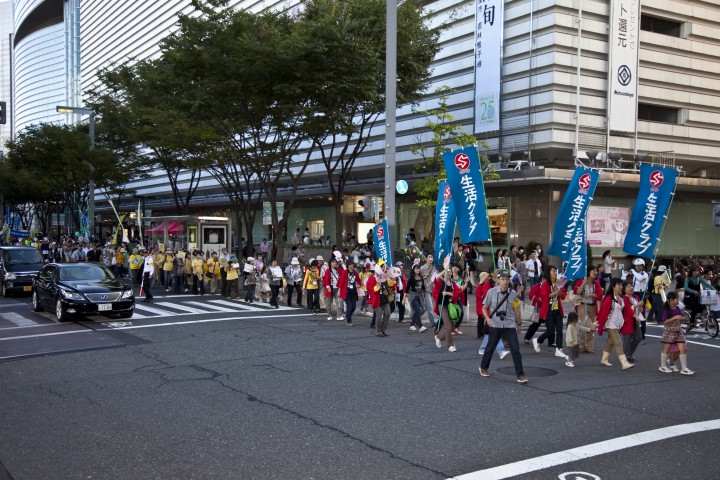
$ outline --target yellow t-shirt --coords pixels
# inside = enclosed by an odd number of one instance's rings
[[[319,288],[319,278],[320,276],[318,271],[309,269],[306,272],[303,283],[303,288],[310,290],[317,289]]]
[[[173,264],[174,260],[174,255],[170,254],[166,254],[164,257],[164,261],[163,268],[164,271],[172,271]]]
[[[237,280],[238,278],[238,271],[239,269],[228,267],[227,272],[227,280],[230,281]]]
[[[202,276],[204,272],[203,269],[204,263],[202,259],[196,258],[194,259],[193,259],[191,263],[192,269],[193,274],[200,276]]]
[[[214,274],[216,276],[219,274],[220,270],[220,265],[218,260],[214,260],[212,257],[207,260],[207,272],[210,273]]]

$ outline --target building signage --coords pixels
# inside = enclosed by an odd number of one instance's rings
[[[624,243],[625,237],[629,224],[629,208],[621,207],[590,206],[588,210],[586,225],[587,241],[591,246],[604,247],[622,247]]]
[[[501,69],[501,63],[503,38],[504,4],[503,0],[476,0],[475,33],[475,78],[474,133],[481,133],[500,130]]]
[[[610,131],[627,132],[635,132],[637,115],[637,84],[640,20],[640,0],[612,0],[610,17],[609,60],[609,127]]]

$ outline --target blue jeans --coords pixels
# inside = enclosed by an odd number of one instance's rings
[[[435,325],[435,321],[433,313],[434,304],[433,303],[432,295],[429,291],[424,293],[425,306],[429,321],[431,325]]]
[[[355,294],[347,293],[345,300],[346,309],[345,314],[346,323],[351,324],[352,322],[352,315],[356,308],[356,301]]]
[[[481,344],[480,349],[481,350],[485,350],[489,342],[490,336],[491,335],[485,335]],[[504,348],[504,344],[501,340],[497,345],[496,349],[495,349],[498,354],[499,355],[506,350]]]
[[[488,349],[486,349],[482,359],[481,366],[482,369],[488,369],[491,362],[493,352],[503,337],[507,340],[512,355],[516,376],[523,375],[522,357],[520,353],[516,328],[490,328],[490,329]]]

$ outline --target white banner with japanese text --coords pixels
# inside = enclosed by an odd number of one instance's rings
[[[611,0],[609,49],[610,53],[609,76],[609,127],[610,131],[627,132],[635,132],[637,115],[638,56],[639,52],[640,10],[640,0]]]
[[[480,133],[500,130],[501,69],[501,60],[503,33],[503,13],[504,5],[503,0],[476,0],[475,63],[475,80],[474,133]]]

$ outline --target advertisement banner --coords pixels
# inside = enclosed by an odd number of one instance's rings
[[[390,237],[388,227],[387,220],[383,219],[373,227],[373,239],[375,254],[377,259],[381,259],[386,262],[388,266],[392,266],[392,254],[390,244]]]
[[[573,243],[578,241],[580,235],[584,244],[584,222],[590,204],[599,178],[599,172],[583,167],[577,167],[566,192],[557,215],[551,243],[547,250],[548,255],[553,255],[561,258],[563,262],[569,261]],[[583,229],[579,235],[575,235],[578,228]]]
[[[675,189],[677,177],[677,170],[669,167],[659,167],[642,164],[640,170],[640,187],[637,199],[633,208],[628,230],[625,239],[623,250],[630,255],[641,256],[648,258],[654,258],[655,246],[659,238],[664,222],[667,216]]]
[[[501,68],[501,55],[503,38],[504,4],[503,0],[476,0],[475,35],[475,78],[474,133],[481,133],[500,130]]]
[[[592,246],[603,247],[622,247],[624,243],[625,237],[629,224],[629,208],[619,207],[589,206],[586,223],[587,242]]]
[[[462,243],[485,242],[490,240],[490,230],[479,156],[475,147],[468,147],[463,149],[443,153],[443,161],[446,169],[447,181],[452,193],[453,202],[455,207]]]
[[[438,196],[436,206],[435,220],[436,222],[435,227],[436,237],[435,235],[434,261],[436,265],[442,265],[444,260],[448,255],[452,255],[452,246],[456,223],[456,212],[452,197],[452,193],[450,187],[447,182],[440,182],[438,186]]]
[[[610,131],[627,132],[635,132],[637,113],[637,83],[640,22],[640,0],[611,0],[609,47],[610,51],[609,78],[609,127]]]

